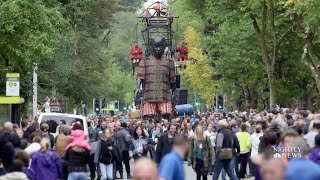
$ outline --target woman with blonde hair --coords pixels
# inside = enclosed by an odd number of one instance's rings
[[[47,138],[42,138],[40,144],[41,147],[39,151],[34,154],[33,154],[30,168],[35,172],[35,176],[34,179],[37,180],[49,179],[50,176],[50,180],[56,180],[62,177],[62,163],[60,158],[58,154],[50,148],[50,140]]]
[[[197,125],[195,131],[193,138],[191,140],[191,144],[189,152],[188,163],[190,165],[192,165],[192,167],[195,171],[197,175],[197,180],[201,180],[201,175],[203,180],[207,180],[208,173],[211,169],[213,164],[212,163],[212,146],[210,140],[204,133],[203,126],[201,125]]]

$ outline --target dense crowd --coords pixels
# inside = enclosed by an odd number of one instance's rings
[[[5,122],[0,129],[0,180],[7,179],[54,180],[58,179],[79,180],[91,178],[104,180],[124,178],[124,168],[128,179],[141,180],[180,180],[187,179],[184,165],[185,161],[195,171],[197,179],[206,180],[210,174],[214,180],[229,178],[235,180],[249,178],[268,180],[288,180],[301,179],[315,180],[320,178],[320,114],[306,110],[294,110],[283,108],[270,111],[251,110],[246,112],[231,112],[227,113],[209,112],[171,119],[153,120],[132,119],[126,115],[109,116],[91,115],[87,117],[88,129],[88,136],[85,132],[83,124],[77,120],[68,125],[62,118],[55,131],[59,134],[55,137],[49,133],[50,126],[45,122],[40,124],[30,116],[25,116],[19,125]]]

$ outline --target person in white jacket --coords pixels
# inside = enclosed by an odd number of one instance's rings
[[[258,155],[258,150],[260,142],[260,137],[264,136],[263,135],[262,127],[261,124],[259,124],[255,126],[255,131],[251,136],[250,138],[252,146],[251,151],[251,157],[253,157],[257,155]],[[250,173],[254,173],[255,172],[255,168],[256,168],[254,164],[252,163],[250,167]]]

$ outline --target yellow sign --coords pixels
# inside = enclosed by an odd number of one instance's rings
[[[7,77],[15,78],[19,78],[20,77],[20,73],[7,73],[6,76]]]
[[[24,98],[16,97],[0,97],[0,104],[20,104],[24,103],[25,99],[24,101]]]

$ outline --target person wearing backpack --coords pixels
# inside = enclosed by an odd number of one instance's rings
[[[111,129],[108,128],[103,130],[103,136],[99,141],[97,145],[97,149],[95,153],[94,161],[97,166],[99,166],[101,174],[101,180],[112,180],[114,179],[114,175],[113,168],[114,162],[118,161],[120,157],[119,158],[119,153],[115,147],[112,138]]]

